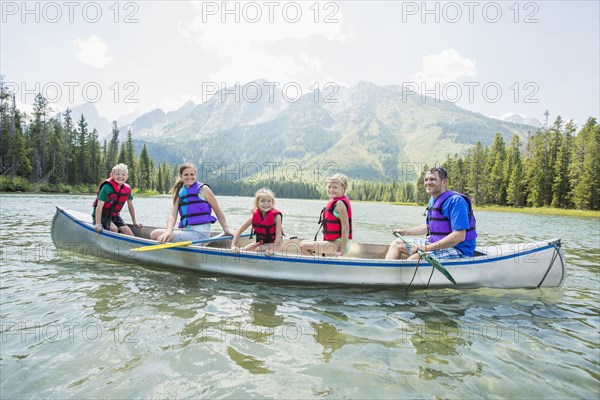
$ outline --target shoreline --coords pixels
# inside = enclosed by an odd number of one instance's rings
[[[548,207],[530,207],[516,208],[504,206],[497,206],[492,205],[488,206],[484,206],[474,207],[474,210],[479,211],[508,212],[530,214],[553,215],[592,218],[600,218],[600,211],[572,209],[563,209]]]
[[[475,206],[474,211],[506,212],[530,214],[549,215],[600,219],[600,211],[571,209],[562,209],[547,207],[536,208],[534,207],[527,207],[519,208],[503,206],[488,205],[490,206]],[[0,195],[54,195],[58,194],[63,195],[94,195],[95,193],[86,192],[64,193],[34,192],[0,192]],[[416,203],[396,202],[380,202],[394,205],[405,206],[420,206]],[[147,197],[158,196],[166,196],[165,194],[151,193],[133,193],[137,196]]]

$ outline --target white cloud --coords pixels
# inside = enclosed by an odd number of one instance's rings
[[[333,23],[324,23],[324,15],[319,15],[320,21],[315,23],[314,3],[295,2],[296,7],[301,7],[300,14],[296,13],[297,9],[287,8],[285,13],[283,5],[271,9],[256,2],[246,9],[248,3],[238,2],[230,2],[210,3],[210,8],[203,2],[192,3],[198,14],[191,23],[178,22],[176,28],[183,38],[199,45],[202,50],[214,54],[222,62],[209,78],[215,82],[225,82],[229,85],[236,82],[245,83],[249,81],[262,78],[281,83],[296,82],[303,86],[308,85],[326,75],[319,60],[311,51],[307,41],[314,39],[332,41],[343,44],[353,35],[353,30],[344,23],[343,16],[339,9],[327,9],[327,16],[338,20]],[[321,13],[325,6],[321,5]]]
[[[457,81],[464,77],[471,77],[475,75],[475,61],[461,56],[455,49],[447,49],[438,54],[434,54],[423,57],[422,66],[422,71],[418,72],[414,77],[417,81],[428,83],[438,83],[442,84]]]
[[[102,68],[106,66],[106,64],[112,60],[112,58],[108,56],[108,45],[95,35],[91,35],[89,39],[78,39],[74,41],[74,45],[77,59],[82,62],[96,68]]]

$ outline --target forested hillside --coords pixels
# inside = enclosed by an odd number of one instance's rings
[[[131,131],[121,132],[113,121],[111,137],[101,143],[97,131],[88,129],[85,115],[74,116],[69,109],[54,118],[47,101],[40,94],[36,97],[31,115],[25,115],[15,107],[14,98],[2,88],[0,99],[0,190],[5,191],[94,192],[99,182],[106,177],[112,166],[120,162],[126,163],[130,170],[129,182],[136,191],[147,193],[166,193],[175,181],[178,164],[151,158],[145,144],[137,153]],[[470,195],[476,205],[496,205],[570,208],[599,210],[600,174],[600,126],[595,118],[590,118],[579,131],[573,122],[557,117],[552,125],[541,127],[524,141],[515,133],[507,144],[504,133],[497,132],[491,146],[485,146],[479,140],[465,152],[448,155],[439,160],[450,172],[450,188]],[[409,163],[411,174],[399,174],[395,160],[390,160],[389,173],[376,181],[366,179],[360,171],[362,159],[349,157],[357,165],[350,171],[335,163],[316,163],[309,166],[293,162],[286,166],[314,167],[310,174],[297,173],[293,168],[276,174],[253,174],[249,163],[223,169],[216,163],[199,163],[199,176],[208,181],[218,194],[251,196],[261,186],[271,186],[279,197],[314,198],[324,197],[324,180],[327,175],[341,170],[351,177],[351,197],[358,200],[416,202],[424,203],[427,199],[420,183],[427,168],[427,163]],[[312,119],[313,135],[323,136],[316,131],[320,125],[327,126],[327,120]],[[293,154],[293,145],[302,138],[291,135],[286,152]],[[234,141],[244,140],[244,134],[227,138]],[[310,125],[311,118],[306,113],[305,122]],[[333,144],[321,141],[324,148]],[[379,130],[381,137],[388,135]],[[385,140],[394,141],[392,136]]]

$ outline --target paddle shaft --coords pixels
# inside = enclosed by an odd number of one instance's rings
[[[163,249],[177,247],[184,247],[197,244],[225,240],[232,239],[233,237],[228,235],[224,236],[219,235],[214,237],[206,239],[191,241],[186,241],[166,243],[155,245],[143,246],[145,247],[132,248],[131,251],[136,252],[143,252]],[[249,236],[249,234],[245,234],[240,237],[245,237]]]

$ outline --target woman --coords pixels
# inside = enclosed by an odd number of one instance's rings
[[[197,172],[195,166],[190,163],[185,163],[179,168],[180,176],[170,191],[173,195],[173,204],[167,222],[167,229],[158,229],[151,232],[151,238],[161,243],[172,241],[176,242],[183,241],[196,241],[210,238],[210,225],[218,220],[225,234],[233,236],[227,225],[226,219],[211,189],[207,184],[197,181]],[[180,218],[179,229],[173,230],[179,213]],[[212,215],[213,210],[216,217]]]

